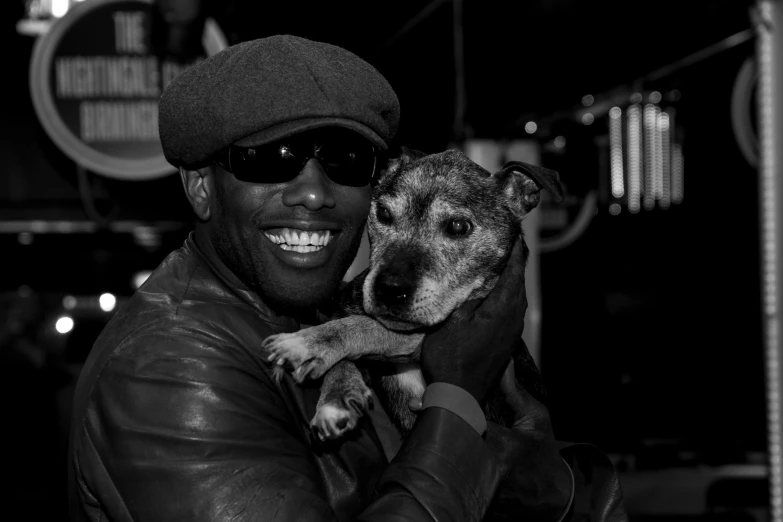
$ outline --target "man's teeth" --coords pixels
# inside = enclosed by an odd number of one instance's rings
[[[321,249],[331,241],[331,231],[327,230],[317,231],[306,231],[286,228],[274,233],[264,232],[266,236],[273,242],[279,245],[282,249],[300,252],[313,252]]]

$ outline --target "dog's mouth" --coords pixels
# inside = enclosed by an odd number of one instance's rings
[[[304,253],[316,252],[326,247],[334,239],[334,233],[330,230],[326,229],[322,230],[313,230],[309,231],[291,228],[276,228],[263,231],[264,235],[283,250]]]

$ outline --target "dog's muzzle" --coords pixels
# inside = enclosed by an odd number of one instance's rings
[[[397,309],[410,303],[416,288],[415,264],[413,257],[408,255],[398,255],[387,266],[383,268],[377,276],[373,287],[373,291],[375,303],[388,309]]]

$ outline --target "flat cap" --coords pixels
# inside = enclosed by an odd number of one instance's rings
[[[384,150],[398,129],[400,112],[398,99],[386,79],[371,65],[351,52],[337,46],[290,35],[277,35],[233,45],[187,69],[166,87],[159,101],[159,133],[165,157],[173,166],[193,169],[206,166],[214,154],[231,144],[255,146],[274,141],[302,131],[325,126],[339,126],[356,131]]]

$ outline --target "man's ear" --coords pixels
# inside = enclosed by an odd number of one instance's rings
[[[214,178],[210,167],[206,167],[198,170],[190,170],[180,167],[180,176],[186,196],[195,214],[200,221],[208,221],[211,215],[211,211]]]
[[[518,161],[509,161],[493,176],[502,184],[512,210],[520,220],[536,207],[540,200],[540,191],[544,189],[548,190],[556,202],[562,202],[564,198],[562,186],[557,171]]]

